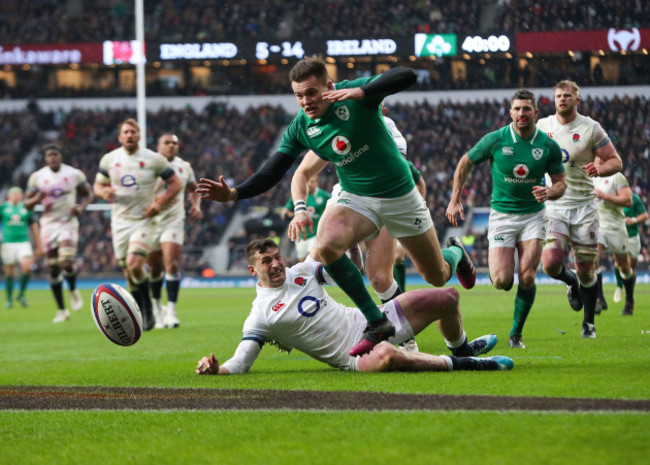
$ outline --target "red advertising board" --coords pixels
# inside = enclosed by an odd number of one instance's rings
[[[616,29],[612,28],[607,30],[565,31],[530,33],[517,33],[516,38],[516,47],[517,53],[545,53],[575,51],[592,51],[601,50],[618,52],[623,51],[633,51],[645,48],[650,48],[650,29],[640,29],[636,28],[624,29]]]
[[[75,63],[79,64],[86,63],[102,63],[103,59],[103,47],[101,43],[77,43],[75,44],[21,44],[11,45],[0,44],[0,65],[62,65]]]

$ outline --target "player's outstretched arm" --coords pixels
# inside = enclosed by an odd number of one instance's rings
[[[211,180],[206,178],[201,178],[198,183],[196,189],[197,194],[199,195],[201,199],[209,199],[215,201],[224,203],[230,201],[238,200],[238,193],[236,189],[230,187],[223,176],[220,176],[218,181]]]

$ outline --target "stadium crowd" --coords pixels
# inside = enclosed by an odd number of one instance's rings
[[[339,0],[275,0],[263,3],[253,0],[224,0],[208,4],[195,0],[166,0],[159,2],[144,2],[146,40],[175,41],[213,41],[253,38],[348,38],[352,36],[405,36],[418,32],[449,32],[472,34],[479,32],[511,33],[521,31],[580,30],[639,27],[650,23],[650,13],[641,0],[622,0],[614,2],[559,0],[550,4],[536,0],[515,0],[448,2],[437,0],[387,3],[381,0],[354,2]],[[0,4],[0,44],[100,42],[106,40],[130,40],[134,38],[134,3],[115,0],[84,0],[63,3],[53,0],[34,0],[30,1],[6,0]],[[491,19],[488,24],[481,24],[481,16]],[[319,10],[319,15],[308,14]]]
[[[213,177],[218,173],[228,173],[231,182],[241,182],[265,160],[277,136],[292,117],[279,107],[265,106],[252,107],[242,112],[222,104],[213,103],[203,109],[164,110],[148,114],[149,134],[148,146],[154,146],[155,136],[170,128],[177,133],[181,141],[180,155],[191,163],[198,177]],[[447,224],[445,216],[454,171],[458,158],[470,148],[470,144],[485,134],[509,123],[509,102],[484,100],[468,104],[446,102],[390,105],[388,111],[407,140],[409,157],[422,173],[427,185],[427,200],[439,237],[444,237]],[[83,170],[92,182],[96,173],[99,157],[117,146],[116,133],[117,123],[133,113],[126,110],[94,111],[78,109],[53,113],[43,112],[34,104],[27,111],[0,114],[1,170],[2,184],[8,187],[11,183],[9,177],[25,153],[50,139],[58,139],[66,149],[64,161]],[[648,166],[650,131],[650,99],[623,96],[610,99],[586,98],[581,105],[581,112],[599,121],[608,132],[624,161],[624,172],[633,190],[641,196],[646,205],[650,204],[650,190]],[[277,211],[290,195],[290,175],[286,175],[278,186],[260,197],[234,204],[245,212],[255,209],[261,214],[230,240],[231,268],[238,269],[242,263],[242,249],[251,238],[269,235],[284,237],[286,225],[279,218]],[[82,271],[119,271],[110,246],[108,212],[92,211],[81,218],[81,239]],[[236,206],[204,201],[205,216],[199,225],[188,223],[185,272],[200,272],[204,264],[198,261],[201,247],[218,242]],[[463,197],[471,208],[489,206],[491,183],[488,166],[479,165],[467,184]],[[487,243],[485,237],[478,235],[472,254],[478,266],[487,265]],[[644,242],[640,267],[647,267],[650,255],[646,240],[650,233],[650,228],[644,224],[641,236]],[[334,171],[328,167],[319,184],[328,191],[337,181]],[[544,98],[539,101],[541,116],[553,113],[553,102]],[[28,173],[14,173],[15,182],[24,187]]]

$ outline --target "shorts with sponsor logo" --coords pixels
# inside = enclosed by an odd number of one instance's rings
[[[295,243],[295,247],[297,254],[298,259],[303,260],[309,255],[316,243],[316,235],[308,239],[299,241]]]
[[[41,224],[40,236],[41,240],[41,245],[45,253],[61,247],[61,244],[66,243],[66,247],[76,251],[79,239],[79,227],[78,222],[75,217],[74,221],[60,222],[52,222],[45,224]]]
[[[393,198],[380,198],[360,196],[341,190],[336,197],[334,191],[330,201],[332,206],[342,206],[353,210],[371,220],[377,228],[377,232],[364,240],[370,240],[376,238],[383,225],[386,227],[391,236],[395,238],[416,236],[423,234],[433,226],[433,222],[425,201],[415,188],[404,196]]]
[[[413,329],[404,314],[400,305],[394,299],[384,305],[381,309],[395,327],[395,335],[387,340],[394,345],[400,344],[414,337]],[[354,324],[353,329],[355,345],[361,340],[363,331],[367,325],[367,321],[363,318],[356,318]],[[360,357],[349,357],[349,363],[347,367],[340,368],[357,371],[357,364]],[[353,346],[350,346],[347,350],[351,350]]]
[[[610,252],[618,254],[627,254],[629,251],[629,241],[624,223],[618,228],[600,228],[599,231],[598,243],[607,248]]]
[[[112,224],[112,239],[115,257],[119,261],[124,261],[129,254],[137,254],[145,256],[150,252],[153,238],[153,230],[150,218],[131,222],[120,222],[118,225]]]
[[[505,247],[514,248],[517,243],[534,239],[538,239],[545,240],[547,232],[547,220],[544,208],[538,212],[527,214],[510,214],[498,212],[491,208],[489,219],[488,234],[489,248],[494,248]]]
[[[579,207],[567,208],[552,208],[547,205],[548,231],[548,239],[555,236],[563,236],[570,239],[571,243],[585,245],[596,246],[598,242],[599,219],[598,218],[597,207],[595,203],[590,203]]]
[[[628,254],[629,254],[631,258],[636,259],[638,258],[641,252],[641,246],[640,235],[636,235],[636,236],[629,237],[629,247]]]
[[[23,259],[33,257],[33,249],[30,242],[16,242],[14,243],[2,243],[0,250],[0,255],[4,265],[12,265],[18,263]]]
[[[174,219],[155,224],[155,234],[152,241],[152,250],[160,250],[160,244],[164,242],[170,242],[183,245],[185,232],[185,221],[183,217],[179,219]]]

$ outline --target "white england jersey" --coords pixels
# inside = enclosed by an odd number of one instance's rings
[[[157,179],[162,176],[166,179],[173,174],[173,169],[165,157],[146,148],[139,148],[135,154],[130,155],[121,147],[108,153],[102,157],[96,179],[99,183],[109,183],[115,190],[115,198],[112,208],[111,220],[113,224],[122,223],[128,223],[142,220],[145,216],[146,209],[154,200],[154,190]]]
[[[42,193],[44,197],[42,201],[44,211],[41,217],[40,222],[41,226],[45,228],[52,225],[63,223],[69,223],[78,225],[78,220],[76,216],[71,215],[70,210],[76,204],[77,188],[82,185],[87,183],[87,179],[84,173],[80,170],[65,164],[62,164],[57,172],[52,171],[48,165],[33,173],[29,177],[27,186],[29,190],[37,191]]]
[[[350,308],[336,302],[328,295],[322,285],[325,280],[323,265],[313,261],[298,264],[286,270],[286,282],[279,288],[266,288],[257,286],[257,295],[243,329],[243,341],[255,341],[261,346],[265,343],[275,343],[281,348],[288,350],[295,348],[315,359],[335,367],[346,369],[350,367],[350,359],[349,350],[359,341],[361,330],[367,325],[363,315],[357,308]],[[243,371],[247,371],[254,360],[248,360]],[[229,361],[223,364],[227,367],[233,362]],[[361,321],[362,325],[354,324]]]
[[[570,124],[563,125],[558,122],[555,114],[539,120],[537,124],[538,128],[546,133],[559,144],[562,151],[566,176],[567,188],[563,196],[556,200],[545,202],[549,208],[569,208],[578,207],[593,202],[595,198],[593,190],[593,181],[582,168],[583,165],[593,162],[595,158],[594,151],[607,144],[610,140],[607,134],[599,123],[588,117],[579,114]],[[547,175],[547,185],[550,185],[550,179]]]
[[[406,156],[407,152],[407,144],[406,140],[402,134],[396,126],[395,122],[391,118],[384,116],[384,121],[392,137],[396,144],[398,149],[403,156]]]
[[[166,204],[161,212],[154,219],[155,223],[162,224],[171,220],[185,219],[185,192],[187,185],[196,184],[196,179],[193,170],[188,162],[177,156],[169,163],[181,181],[182,189]],[[155,194],[156,196],[163,193],[167,188],[167,184],[159,178],[156,183]]]
[[[625,225],[625,220],[624,207],[602,199],[598,199],[598,209],[600,229],[622,229]],[[608,195],[617,196],[620,189],[630,186],[624,175],[619,172],[613,175],[605,177],[598,177],[594,178],[594,187]]]

